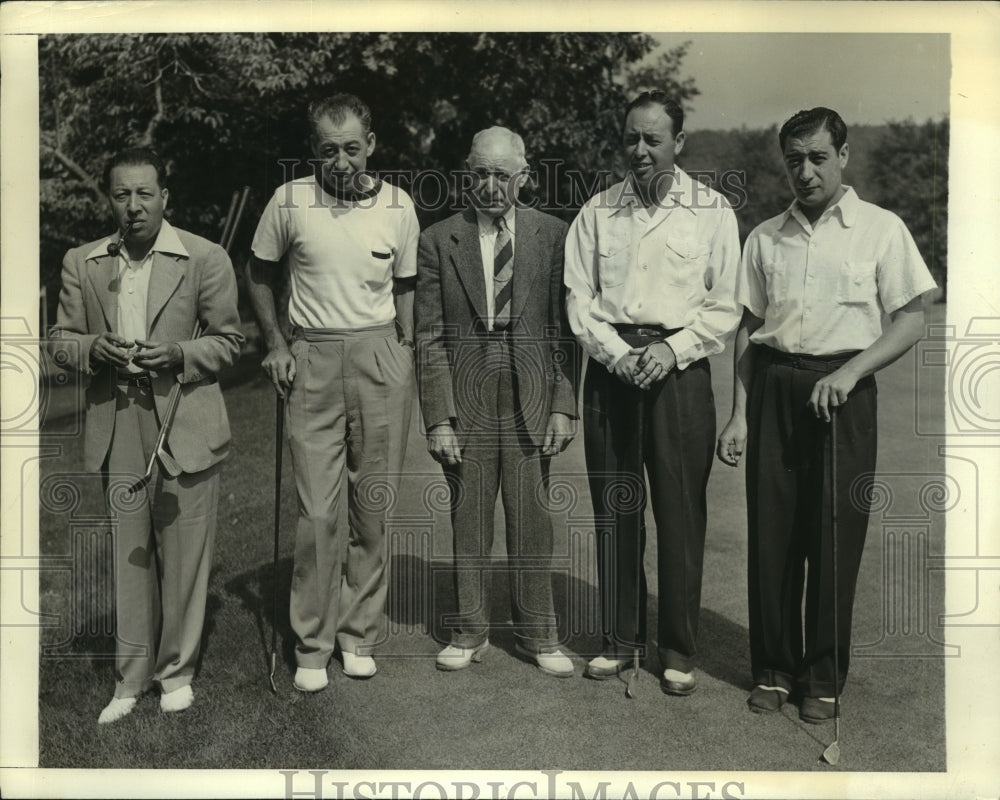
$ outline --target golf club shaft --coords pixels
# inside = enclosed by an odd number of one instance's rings
[[[283,444],[284,400],[280,395],[276,395],[275,472],[274,517],[273,542],[273,600],[272,631],[270,661],[270,677],[272,688],[276,688],[274,682],[274,676],[276,665],[277,634],[279,609],[278,596],[278,573],[281,487],[282,457]]]
[[[832,552],[833,594],[834,674],[834,704],[835,732],[839,741],[840,693],[839,688],[839,615],[838,568],[838,458],[837,454],[838,436],[838,407],[833,407],[831,414],[831,526]]]
[[[638,509],[636,513],[634,529],[636,554],[634,627],[635,645],[633,657],[633,673],[636,677],[639,671],[640,647],[639,639],[641,604],[641,592],[643,569],[642,527],[645,503],[644,444],[645,412],[645,395],[644,390],[638,388],[637,393],[636,428],[636,444],[635,451],[637,464],[636,471],[640,496]]]

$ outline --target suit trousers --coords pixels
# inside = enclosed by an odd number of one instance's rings
[[[300,667],[324,669],[337,645],[341,650],[367,656],[380,639],[387,589],[387,558],[384,523],[399,484],[410,423],[414,387],[412,350],[397,341],[394,325],[354,331],[296,329],[292,349],[297,371],[286,405],[287,426],[298,497],[298,514],[290,604],[290,623],[297,636],[296,661]],[[340,523],[340,500],[345,467],[347,474],[347,530]]]
[[[505,519],[507,570],[514,635],[520,645],[531,653],[550,651],[559,643],[551,583],[553,529],[547,505],[550,461],[531,440],[521,415],[519,390],[534,397],[531,386],[519,386],[514,366],[516,344],[498,338],[487,341],[475,375],[478,382],[475,394],[483,403],[464,417],[462,460],[458,465],[445,465],[444,471],[451,490],[451,516],[454,546],[455,585],[459,615],[452,629],[452,644],[471,649],[488,639],[494,539],[494,510],[499,490]]]
[[[116,627],[116,697],[133,697],[147,690],[155,679],[166,693],[191,683],[200,649],[216,525],[219,489],[219,464],[197,473],[171,478],[158,469],[145,489],[130,497],[126,488],[143,475],[159,431],[151,390],[125,385],[117,387],[115,429],[105,465],[105,486],[110,514],[117,522],[115,543]]]
[[[657,537],[658,653],[663,667],[688,672],[693,668],[700,609],[703,559],[707,519],[706,492],[715,443],[715,409],[708,360],[702,359],[681,370],[673,370],[649,391],[626,385],[595,360],[588,363],[583,395],[584,443],[597,535],[598,580],[601,602],[604,652],[611,657],[624,657],[631,649],[646,643],[647,586],[644,568],[639,569],[645,546],[645,476],[637,458],[637,404],[645,405],[643,455]],[[632,346],[648,343],[624,337]]]
[[[749,627],[754,683],[796,690],[806,697],[834,696],[834,646],[838,647],[839,682],[842,689],[849,665],[853,600],[867,531],[877,446],[875,380],[870,376],[861,380],[838,411],[838,470],[836,491],[838,522],[838,637],[834,639],[831,502],[831,425],[815,417],[806,405],[816,381],[845,360],[787,356],[762,347],[758,351],[749,402],[746,477],[747,484]],[[804,639],[802,604],[805,589]]]

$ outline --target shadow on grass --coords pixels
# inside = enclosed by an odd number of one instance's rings
[[[251,571],[233,578],[224,585],[226,592],[240,599],[242,608],[252,615],[258,635],[260,659],[266,671],[270,669],[270,653],[273,633],[276,627],[278,636],[277,650],[280,663],[293,667],[295,663],[294,655],[295,637],[289,623],[289,599],[293,565],[291,557],[278,560],[276,571],[273,563],[269,562]]]
[[[451,640],[451,625],[457,610],[455,587],[455,568],[450,560],[438,559],[428,560],[413,554],[396,554],[391,557],[388,600],[386,612],[390,627],[389,640],[395,634],[425,635],[442,647]],[[602,646],[597,587],[563,570],[554,570],[552,574],[553,600],[556,613],[560,646],[570,653],[588,659],[600,654]],[[749,646],[746,628],[709,609],[702,609],[697,668],[716,679],[742,689],[750,689]],[[498,558],[484,576],[483,583],[489,593],[490,613],[489,637],[492,644],[516,656],[509,581],[502,570],[505,562]],[[663,668],[658,662],[655,639],[648,647],[642,670],[658,678]],[[649,594],[646,611],[648,631],[656,631],[658,596]]]

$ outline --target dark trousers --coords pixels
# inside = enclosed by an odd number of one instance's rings
[[[786,357],[762,346],[758,351],[748,410],[747,479],[749,626],[754,683],[786,688],[814,698],[834,695],[834,659],[830,424],[816,418],[806,405],[816,381],[846,360]],[[853,602],[868,523],[877,441],[875,380],[870,376],[860,381],[838,412],[837,474],[838,558],[838,657],[841,688],[848,670]],[[801,604],[805,588],[804,636]]]
[[[645,615],[647,588],[644,569],[636,571],[645,548],[643,473],[637,461],[636,423],[638,402],[645,404],[643,453],[657,535],[658,651],[662,666],[686,672],[693,667],[700,607],[703,557],[706,526],[706,492],[715,441],[715,413],[709,365],[704,358],[682,371],[675,370],[648,392],[626,385],[594,360],[588,364],[583,399],[585,451],[597,533],[597,556],[604,652],[621,657],[647,640]]]
[[[543,457],[526,431],[520,409],[512,343],[500,339],[486,343],[474,374],[478,384],[477,397],[483,400],[462,419],[462,462],[443,468],[451,490],[451,514],[454,542],[455,585],[459,615],[452,632],[452,644],[469,649],[486,641],[490,624],[490,588],[492,583],[495,503],[499,492],[505,516],[507,568],[514,633],[519,644],[532,653],[555,649],[558,638],[551,583],[553,531],[547,505],[550,457]]]

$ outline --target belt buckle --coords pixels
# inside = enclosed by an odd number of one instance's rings
[[[134,384],[137,388],[149,390],[152,388],[151,377],[147,374],[136,375],[132,380]]]

